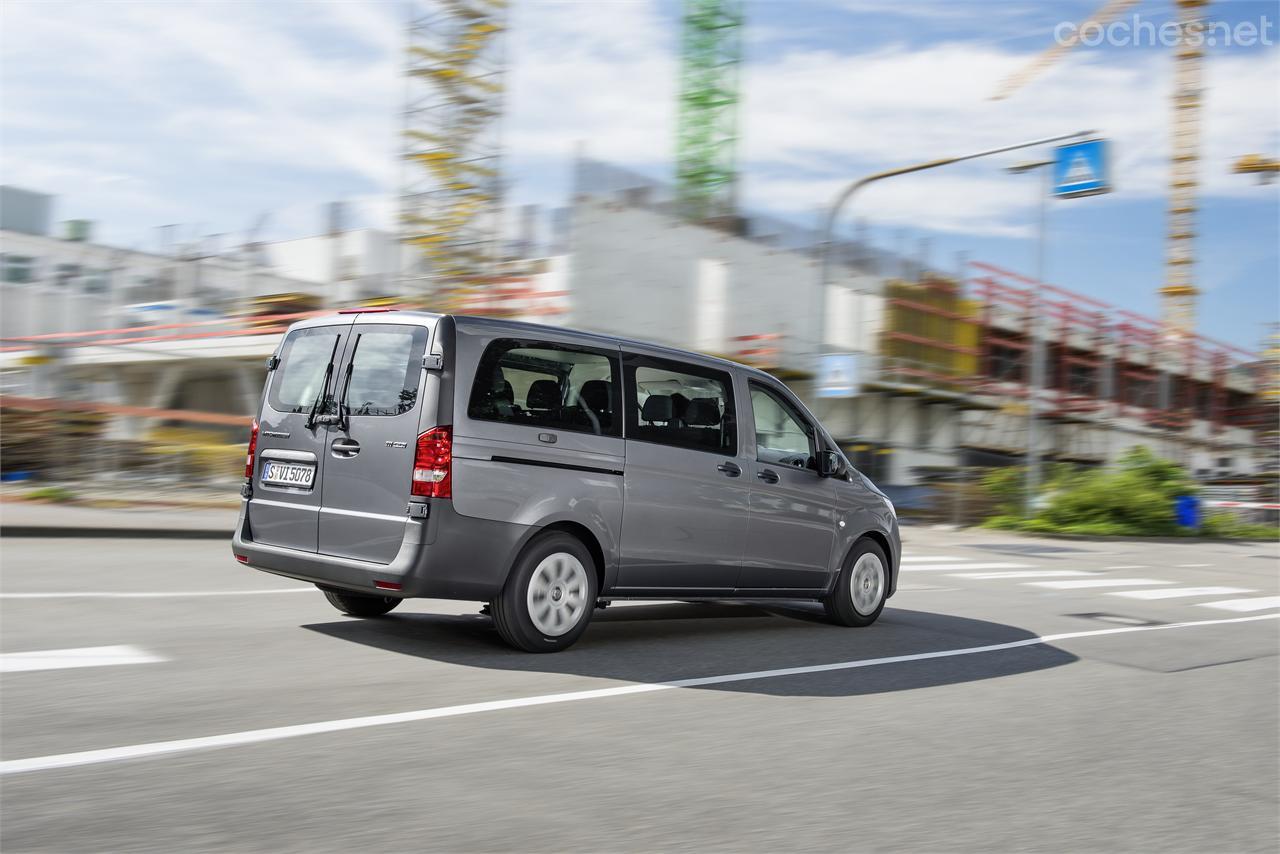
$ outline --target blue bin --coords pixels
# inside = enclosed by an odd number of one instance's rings
[[[1175,512],[1176,522],[1180,526],[1194,529],[1200,527],[1201,519],[1201,500],[1195,496],[1180,496],[1175,499]]]

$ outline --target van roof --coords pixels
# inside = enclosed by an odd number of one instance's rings
[[[344,324],[356,322],[368,314],[385,323],[399,321],[412,324],[433,325],[445,316],[451,316],[459,329],[465,331],[497,328],[530,335],[544,334],[548,332],[567,332],[603,343],[640,347],[667,355],[674,359],[694,357],[703,362],[710,362],[739,369],[764,377],[772,376],[760,369],[724,358],[647,341],[565,327],[471,315],[446,315],[414,310],[380,310],[375,308],[366,313],[350,309],[341,314],[336,312],[299,321],[293,326],[322,326],[338,321]]]
[[[691,357],[743,370],[763,376],[771,376],[765,372],[751,366],[720,357],[643,340],[570,328],[496,318],[462,315],[451,315],[461,330],[497,327],[535,335],[545,331],[557,332],[568,332],[604,343],[640,347],[668,355],[675,359]]]

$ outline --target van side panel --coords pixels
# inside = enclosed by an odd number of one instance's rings
[[[616,564],[617,532],[621,529],[624,494],[621,457],[547,451],[530,454],[527,446],[490,440],[454,437],[453,504],[458,515],[539,528],[557,521],[574,521],[586,526],[596,537],[606,560],[605,572]]]
[[[480,359],[487,345],[496,338],[510,337],[510,332],[486,330],[484,324],[472,321],[456,330],[453,358],[453,422],[454,426],[452,506],[457,516],[535,530],[558,521],[572,521],[583,525],[595,535],[607,564],[600,569],[608,579],[616,565],[618,533],[622,525],[625,445],[621,436],[602,436],[578,431],[489,421],[468,418],[468,403]],[[525,337],[566,345],[587,344],[599,350],[601,342],[549,329]],[[504,575],[511,561],[500,567]]]

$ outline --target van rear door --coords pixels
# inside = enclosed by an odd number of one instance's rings
[[[386,564],[394,559],[403,541],[417,435],[435,425],[436,394],[423,401],[426,382],[423,360],[428,348],[431,328],[425,325],[397,323],[394,315],[361,315],[351,328],[344,357],[333,384],[339,423],[328,425],[322,433],[324,462],[319,527],[319,553]]]
[[[350,321],[295,328],[288,333],[278,352],[278,362],[269,377],[266,398],[260,413],[258,447],[249,517],[255,542],[313,552],[317,551],[318,526],[326,431],[315,419],[324,413],[328,396],[333,394],[338,366],[346,346]]]

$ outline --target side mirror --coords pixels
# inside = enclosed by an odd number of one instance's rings
[[[836,451],[824,450],[819,454],[819,473],[824,477],[842,477],[847,474],[847,466],[844,457]]]

